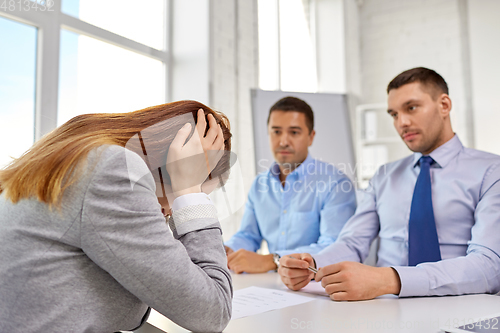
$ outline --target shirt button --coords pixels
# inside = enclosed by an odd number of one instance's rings
[[[285,235],[285,232],[280,233],[283,235]]]
[[[285,210],[282,212],[285,214],[288,212]]]

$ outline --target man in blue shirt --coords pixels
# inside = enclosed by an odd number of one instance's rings
[[[305,268],[310,265],[321,267],[315,277],[322,285],[333,300],[358,300],[371,299],[383,294],[395,294],[400,297],[484,293],[497,293],[500,288],[500,156],[463,147],[457,135],[453,132],[450,119],[451,103],[446,82],[438,73],[425,68],[414,68],[398,75],[388,86],[388,113],[393,119],[395,128],[413,155],[381,167],[373,178],[355,214],[345,225],[336,242],[317,254],[301,253],[281,258],[279,272],[283,281],[290,289],[300,290],[315,276]],[[368,253],[371,241],[380,236],[377,267],[372,267],[361,264]]]
[[[332,165],[313,159],[308,153],[308,147],[312,145],[315,134],[313,111],[307,103],[295,97],[285,97],[271,107],[268,119],[268,130],[271,149],[275,158],[275,162],[268,171],[258,175],[250,189],[240,229],[225,245],[228,256],[228,267],[237,273],[258,273],[276,269],[280,256],[298,251],[303,252],[317,253],[334,242],[343,226],[355,211],[356,205],[355,190],[350,180],[339,170]],[[267,241],[271,254],[263,256],[254,252],[259,249],[263,238]]]

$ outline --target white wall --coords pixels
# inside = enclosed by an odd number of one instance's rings
[[[195,99],[227,115],[231,125],[232,139],[232,150],[237,156],[238,165],[230,173],[237,176],[237,181],[226,184],[225,193],[221,190],[214,191],[211,195],[218,209],[225,240],[236,232],[239,226],[247,193],[255,176],[250,90],[257,87],[258,75],[257,0],[173,0],[173,18],[172,67],[173,73],[171,89],[172,100]]]
[[[172,84],[170,88],[173,101],[188,99],[195,100],[204,103],[209,104],[210,100],[209,95],[209,75],[210,71],[209,42],[209,3],[205,0],[172,0],[173,11],[172,34]]]
[[[500,20],[497,18],[500,13],[500,1],[496,0],[468,0],[468,7],[471,69],[473,105],[475,132],[476,148],[482,150],[495,153],[500,155],[500,134],[497,127],[500,123]]]
[[[469,104],[470,89],[468,72],[469,64],[467,60],[468,40],[463,38],[462,28],[464,24],[463,1],[459,0],[413,0],[409,1],[393,0],[360,0],[360,36],[362,95],[361,103],[386,103],[386,87],[392,78],[404,70],[419,66],[427,67],[435,70],[442,75],[449,85],[451,98],[453,102],[452,121],[454,129],[459,135],[465,145],[474,141],[470,139],[471,129],[467,122],[470,110]]]
[[[345,58],[344,21],[343,0],[316,0],[315,16],[316,26],[316,53],[318,85],[318,92],[323,92],[346,93],[346,73]]]
[[[354,135],[353,140],[354,147],[357,147],[357,139],[354,134],[356,131],[356,116],[355,112],[356,106],[360,103],[362,91],[361,62],[360,45],[360,17],[358,1],[354,0],[344,0],[343,5],[344,47],[345,69],[345,90],[347,97],[347,102],[351,117],[351,132]]]
[[[243,210],[243,206],[248,191],[255,176],[254,151],[251,110],[250,89],[258,87],[258,75],[257,0],[212,0],[210,9],[211,25],[210,40],[211,49],[210,84],[211,106],[217,110],[225,113],[231,122],[232,142],[232,149],[237,155],[243,182],[230,190],[234,192],[229,199],[234,201],[236,211],[228,218],[221,221],[225,240],[238,230]],[[244,195],[244,201],[240,200],[239,195]]]

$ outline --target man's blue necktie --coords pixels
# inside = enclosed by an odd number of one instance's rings
[[[433,210],[432,201],[430,171],[430,165],[435,161],[429,156],[422,156],[419,161],[420,165],[420,173],[417,179],[412,199],[409,223],[409,266],[414,266],[423,262],[433,262],[440,261],[441,257]]]

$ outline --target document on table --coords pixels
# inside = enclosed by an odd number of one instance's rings
[[[322,288],[321,282],[312,281],[307,285],[298,291],[316,295],[329,297],[329,293],[328,295],[323,287]],[[285,286],[283,285],[283,290],[290,290]]]
[[[305,303],[314,300],[314,298],[293,294],[289,292],[274,289],[262,288],[254,286],[238,290],[234,293],[232,307],[232,320],[258,314],[269,311],[286,307]]]
[[[311,282],[303,288],[299,290],[302,292],[304,292],[318,295],[323,296],[329,297],[324,288],[322,287],[321,282],[311,281]]]

